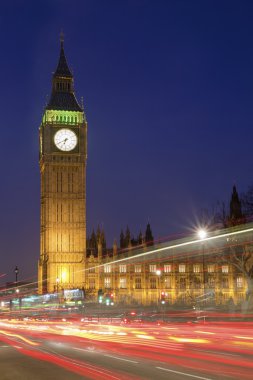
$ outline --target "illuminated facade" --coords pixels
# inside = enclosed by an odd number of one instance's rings
[[[115,243],[111,252],[103,255],[102,242],[98,242],[96,255],[86,253],[86,187],[87,131],[87,124],[84,112],[75,98],[73,83],[73,76],[68,67],[64,52],[63,41],[61,41],[60,59],[52,80],[52,91],[50,99],[45,109],[40,127],[40,165],[41,187],[41,213],[40,256],[38,266],[38,283],[39,293],[63,292],[72,289],[85,289],[86,299],[96,303],[99,294],[112,294],[116,303],[158,304],[163,300],[168,304],[195,304],[203,302],[223,304],[232,300],[236,305],[245,299],[247,286],[245,276],[234,265],[218,260],[212,247],[206,245],[204,254],[202,245],[198,243],[194,249],[183,251],[174,250],[172,255],[170,248],[164,250],[164,255],[149,253],[154,248],[159,252],[161,246],[144,246],[137,251],[132,249],[119,252]],[[235,188],[232,217],[238,220],[238,202]],[[219,253],[226,249],[224,241]]]
[[[52,90],[50,99],[45,109],[40,127],[40,153],[41,205],[40,259],[38,265],[38,283],[39,293],[44,293],[58,291],[66,289],[82,288],[85,281],[84,276],[86,249],[86,187],[87,129],[87,124],[84,112],[78,103],[74,93],[73,78],[66,61],[62,39],[58,65],[52,79]]]
[[[204,304],[217,305],[229,304],[234,305],[240,304],[247,298],[247,283],[245,275],[234,265],[226,259],[233,251],[235,242],[240,240],[223,237],[217,240],[215,236],[213,240],[203,242],[199,241],[191,243],[191,239],[183,239],[169,243],[167,248],[164,244],[121,252],[117,252],[117,247],[114,243],[113,252],[109,255],[102,257],[102,245],[98,243],[98,256],[90,255],[87,259],[86,272],[86,290],[87,300],[95,301],[99,290],[106,298],[106,294],[113,294],[114,303],[139,304],[148,305],[165,303],[169,305],[191,305],[200,306]],[[236,248],[240,250],[252,250],[252,240],[253,234],[250,230],[249,234],[243,235],[243,239]],[[231,228],[222,231],[230,233]],[[243,224],[238,230],[245,228]]]

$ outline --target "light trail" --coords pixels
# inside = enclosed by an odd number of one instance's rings
[[[245,229],[222,233],[212,236],[207,237],[202,239],[192,239],[191,241],[192,237],[189,238],[190,240],[175,244],[169,245],[151,250],[147,252],[137,253],[135,251],[131,251],[133,255],[115,260],[105,263],[93,266],[82,270],[76,271],[76,273],[81,273],[86,272],[90,270],[102,268],[109,264],[111,265],[129,261],[138,262],[140,258],[147,257],[160,252],[170,251],[178,248],[182,248],[192,246],[195,244],[203,244],[203,242],[208,242],[213,241],[224,238],[232,237],[238,235],[242,235],[246,233],[253,232],[253,227]],[[53,277],[49,278],[52,280]]]
[[[176,324],[172,329],[150,324],[146,326],[142,326],[142,330],[136,327],[113,325],[96,325],[88,324],[84,325],[80,323],[75,325],[52,323],[48,325],[48,331],[41,331],[39,322],[33,322],[33,330],[29,324],[20,321],[17,323],[7,322],[3,328],[15,328],[15,334],[6,333],[18,340],[18,330],[30,337],[40,341],[40,347],[36,347],[39,353],[36,357],[40,359],[40,353],[45,354],[51,340],[59,342],[54,347],[53,353],[59,359],[59,350],[64,350],[65,354],[70,347],[70,352],[77,351],[83,352],[82,360],[86,359],[86,353],[92,353],[92,357],[88,355],[88,360],[97,355],[110,357],[116,361],[127,361],[138,366],[143,360],[162,363],[169,367],[168,370],[172,372],[180,367],[188,370],[182,372],[196,378],[205,378],[209,379],[208,375],[215,375],[215,380],[219,374],[230,376],[234,379],[248,380],[252,378],[253,360],[252,340],[244,340],[243,332],[247,328],[249,338],[253,338],[253,324],[232,323],[228,325],[224,323],[203,325],[196,330],[190,324]],[[67,357],[60,355],[60,360],[57,365],[63,365],[75,371],[76,366],[81,367],[81,371],[86,368],[87,362],[82,364]],[[51,356],[42,356],[42,360],[54,361]],[[199,334],[208,334],[208,339],[200,339]],[[99,380],[99,375],[93,373],[90,377]],[[116,378],[124,379],[115,373]],[[87,344],[93,348],[87,349]],[[24,347],[19,348],[24,353]],[[170,368],[170,366],[177,366],[177,368]],[[38,331],[35,330],[37,324]],[[131,375],[130,379],[135,378]],[[122,333],[127,335],[118,335]]]
[[[38,346],[39,344],[32,341],[26,338],[21,335],[16,334],[8,333],[2,330],[0,330],[0,334],[2,334],[6,336],[16,338],[23,341],[28,344],[34,346]]]
[[[168,251],[178,248],[186,247],[199,243],[203,244],[203,242],[211,241],[219,239],[226,238],[237,235],[241,235],[246,233],[253,232],[253,228],[247,228],[247,229],[230,232],[224,233],[218,234],[220,235],[210,236],[203,239],[196,239],[163,247],[154,249],[150,251],[136,254],[133,256],[131,256],[115,260],[102,264],[91,267],[87,268],[89,269],[82,270],[79,272],[84,272],[89,270],[91,269],[95,269],[104,267],[109,264],[116,264],[118,263],[132,260],[133,261],[139,261],[139,258],[149,256],[153,254],[161,252]]]

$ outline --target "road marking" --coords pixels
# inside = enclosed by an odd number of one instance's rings
[[[161,367],[155,367],[158,369],[170,372],[177,374],[183,375],[186,376],[195,378],[205,380],[212,380],[212,379],[204,377],[194,375],[182,372],[169,369]]]
[[[233,354],[226,352],[213,351],[209,350],[203,350],[205,351],[204,352],[213,354],[221,355],[226,356],[239,357],[242,355],[237,354]],[[203,352],[204,351],[199,350],[196,349],[195,351],[199,351],[202,352]]]
[[[104,354],[104,356],[120,360],[133,363],[138,364],[139,362],[131,360],[118,357],[110,355]]]

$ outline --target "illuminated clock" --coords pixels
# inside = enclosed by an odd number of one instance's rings
[[[77,136],[73,131],[69,129],[64,128],[57,131],[54,136],[54,142],[57,148],[62,151],[70,151],[74,149],[76,147],[77,143]]]

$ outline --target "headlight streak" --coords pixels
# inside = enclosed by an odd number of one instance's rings
[[[199,243],[203,244],[203,242],[206,242],[229,237],[237,235],[241,235],[245,233],[253,232],[253,228],[249,228],[247,229],[231,232],[222,233],[218,235],[212,236],[207,237],[203,239],[197,239],[191,240],[184,242],[172,245],[168,245],[164,247],[157,248],[147,252],[138,253],[138,255],[132,256],[127,257],[115,260],[110,262],[111,265],[116,264],[122,262],[130,261],[130,260],[134,261],[138,260],[143,257],[147,256],[160,252],[168,251],[172,250],[172,251],[177,248],[181,248],[190,246]],[[90,267],[89,270],[91,269],[95,269],[95,270],[102,267],[102,268],[108,264],[106,262],[105,264],[95,265],[94,267]],[[87,269],[83,270],[81,271],[87,271]]]
[[[232,341],[231,343],[235,345],[245,346],[248,347],[252,347],[253,349],[253,342],[239,341]]]
[[[193,332],[197,333],[211,335],[215,335],[215,333],[214,332],[200,331],[196,330]]]
[[[33,346],[37,346],[40,344],[35,342],[34,342],[20,335],[16,334],[8,333],[2,330],[0,330],[0,334],[2,334],[9,337],[16,338],[23,341],[28,344]]]
[[[168,338],[177,342],[184,343],[199,343],[203,344],[210,343],[210,341],[209,340],[201,339],[186,338],[174,337],[170,337]]]
[[[59,323],[55,324],[51,323],[47,331],[41,331],[39,323],[38,326],[38,334],[41,332],[44,340],[49,340],[45,334],[56,334],[62,336],[64,340],[68,344],[76,342],[81,345],[90,340],[94,341],[88,343],[101,350],[101,348],[120,356],[129,355],[130,349],[132,357],[154,360],[166,363],[170,365],[177,365],[205,372],[227,375],[231,376],[235,379],[247,379],[251,380],[252,374],[248,376],[246,371],[252,371],[253,364],[250,360],[250,356],[242,356],[245,353],[252,355],[253,337],[245,337],[239,324],[236,330],[232,324],[228,329],[226,325],[203,325],[203,331],[199,325],[199,330],[192,330],[193,326],[180,324],[180,327],[144,327],[144,331],[129,326],[97,325],[86,325],[84,330],[81,326],[68,325]],[[36,323],[31,330],[29,324],[18,324],[6,323],[4,327],[27,330],[27,334],[36,335]],[[210,335],[210,339],[199,339],[198,334],[205,334]],[[241,356],[235,356],[231,357],[231,352],[239,352]],[[250,327],[247,324],[247,332],[252,335]],[[197,366],[193,364],[193,361],[198,362]],[[201,368],[201,361],[203,361],[203,368]],[[93,379],[100,379],[94,375]],[[208,351],[203,347],[208,347]],[[75,366],[80,366],[76,362]],[[173,330],[177,330],[176,334]],[[21,351],[25,349],[20,348]]]
[[[186,353],[186,347],[189,343],[193,347],[205,342],[209,343],[208,347],[209,351],[202,351],[196,357],[211,362],[217,362],[238,366],[242,365],[242,358],[231,363],[231,358],[220,359],[217,355],[220,354],[214,350],[221,347],[222,355],[232,355],[228,352],[232,350],[235,346],[234,352],[240,352],[242,356],[243,350],[239,351],[237,347],[241,348],[244,346],[244,352],[250,353],[253,343],[251,341],[253,338],[239,335],[232,336],[231,332],[235,333],[234,328],[226,328],[225,336],[229,336],[227,339],[221,338],[219,333],[216,339],[217,332],[207,332],[206,329],[214,329],[224,335],[223,328],[220,326],[205,326],[205,330],[193,330],[187,326],[181,325],[180,328],[176,327],[171,329],[166,327],[159,328],[155,326],[152,328],[146,328],[143,333],[135,328],[122,326],[104,325],[97,326],[98,329],[95,329],[93,324],[90,331],[88,325],[85,330],[81,328],[76,328],[69,326],[57,324],[56,326],[51,325],[45,333],[60,334],[64,335],[64,329],[68,337],[79,337],[83,339],[90,339],[99,344],[102,342],[107,345],[120,343],[122,348],[130,345],[134,351],[134,346],[142,351],[145,346],[145,337],[154,335],[153,339],[149,340],[149,349],[154,352],[150,352],[150,360],[153,354],[157,360],[166,360],[163,356],[159,359],[159,355],[165,355],[165,350],[169,350],[173,356],[173,351],[180,351],[180,357],[185,358],[191,356],[191,352]],[[17,329],[18,328],[27,329],[30,334],[30,326],[26,323],[23,327],[21,323],[12,325],[6,323],[6,326]],[[215,340],[197,339],[195,334],[204,334],[211,334]],[[176,337],[170,335],[175,329],[179,331]],[[251,365],[244,360],[246,368],[250,368]],[[33,326],[32,333],[36,331],[36,326]],[[239,339],[234,341],[231,337]],[[111,331],[103,331],[108,328]],[[158,350],[156,355],[154,349]],[[37,326],[39,331],[40,326]],[[195,358],[195,353],[192,357]]]
[[[236,338],[240,339],[253,340],[253,337],[239,336],[233,336]]]
[[[142,334],[143,335],[137,335],[135,336],[142,339],[153,340],[155,339],[155,337],[150,336]]]

